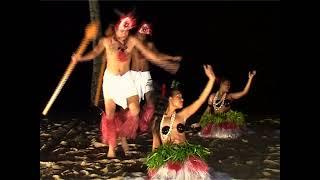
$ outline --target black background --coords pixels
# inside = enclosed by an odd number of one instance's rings
[[[240,91],[245,86],[248,76],[248,70],[258,70],[248,95],[235,103],[234,108],[253,114],[280,114],[279,71],[278,64],[280,60],[279,55],[279,30],[280,2],[165,2],[105,2],[100,2],[100,11],[103,32],[109,23],[115,23],[119,18],[112,9],[116,8],[124,12],[128,12],[136,7],[136,12],[138,24],[143,20],[147,20],[153,24],[153,40],[159,51],[167,54],[183,56],[182,66],[179,73],[174,77],[155,66],[152,70],[153,78],[162,82],[177,79],[183,83],[182,87],[186,106],[198,97],[205,85],[207,79],[203,71],[202,64],[206,63],[212,64],[217,77],[227,76],[232,80],[231,91]],[[40,59],[44,66],[44,71],[41,76],[42,80],[40,92],[40,106],[41,112],[48,101],[69,63],[71,54],[76,50],[84,34],[84,27],[90,22],[89,6],[88,2],[60,2],[40,2],[41,26],[41,52]],[[77,66],[52,107],[49,113],[61,112],[86,111],[90,103],[90,91],[92,67],[92,62],[77,64]],[[216,83],[214,91],[219,87]],[[90,44],[88,51],[93,48]]]

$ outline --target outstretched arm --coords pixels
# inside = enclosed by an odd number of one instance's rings
[[[95,58],[104,50],[103,39],[101,39],[95,48],[90,52],[83,56],[80,56],[75,54],[72,56],[72,60],[74,61],[78,61],[80,62],[85,61],[89,61],[94,59]]]
[[[148,43],[148,45],[149,49],[156,53],[164,59],[170,60],[178,62],[181,61],[181,57],[179,56],[177,56],[173,58],[171,58],[172,56],[167,55],[160,52],[158,50],[153,43]]]
[[[238,99],[246,95],[249,91],[252,81],[252,80],[256,73],[256,71],[252,71],[254,72],[249,72],[248,79],[247,83],[245,87],[242,91],[234,93],[230,93],[229,96],[233,99]]]
[[[181,114],[185,120],[186,119],[188,118],[192,115],[197,111],[206,100],[210,93],[214,84],[215,78],[214,72],[213,71],[211,65],[204,65],[204,70],[209,79],[209,80],[206,86],[197,100],[193,102],[193,103],[182,110],[179,114]]]
[[[172,56],[161,53],[159,53],[152,51],[147,47],[138,39],[135,37],[133,36],[130,38],[134,45],[137,49],[138,50],[148,59],[151,59],[156,61],[171,60],[181,60],[181,57],[179,56]]]

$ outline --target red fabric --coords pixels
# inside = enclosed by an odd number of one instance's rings
[[[195,172],[208,172],[209,168],[206,162],[205,162],[201,159],[195,156],[191,156],[184,162],[176,162],[168,161],[166,164],[166,165],[169,170],[174,170],[177,172],[183,167],[190,171]],[[148,174],[150,180],[156,173],[157,173],[159,169],[155,168],[156,169],[148,169]]]
[[[194,156],[190,156],[188,160],[187,160],[185,164],[188,168],[189,169],[193,171],[203,171],[207,172],[209,168],[208,169],[208,165],[202,160]]]
[[[225,129],[237,129],[238,128],[237,124],[236,124],[232,122],[225,122],[218,125],[218,127]]]
[[[144,34],[151,35],[152,33],[152,31],[151,24],[144,22],[143,22],[140,27],[138,31],[139,33]]]
[[[103,111],[101,122],[101,123],[100,127],[102,136],[101,138],[103,143],[107,144],[114,147],[116,146],[116,139],[117,135],[116,128],[115,118],[111,119],[106,117],[106,115]]]
[[[116,112],[115,115],[115,119],[116,129],[117,135],[119,135],[120,129],[121,129],[123,124],[124,118],[122,117],[124,113],[123,111],[118,111],[120,112]]]
[[[232,122],[226,122],[222,123],[217,125],[218,124],[214,124],[210,123],[205,126],[202,130],[201,133],[204,135],[209,135],[211,132],[213,127],[214,128],[230,129],[236,129],[240,127],[236,124]]]
[[[137,132],[139,125],[139,117],[137,116],[133,116],[129,111],[125,111],[119,116],[123,119],[122,121],[123,123],[119,131],[119,135],[122,137],[125,137],[131,139],[135,139],[137,134]]]
[[[123,124],[123,118],[121,117],[123,113],[120,111],[121,112],[116,112],[113,119],[107,118],[105,112],[103,112],[102,116],[101,123],[100,127],[102,136],[101,138],[103,143],[110,145],[116,145],[116,139],[118,136],[121,128]]]
[[[208,124],[202,129],[201,134],[206,135],[210,134],[213,127],[213,125],[214,124],[210,123]]]
[[[173,162],[169,161],[171,162],[167,162],[167,165],[168,169],[173,170],[177,171],[176,172],[180,170],[181,169],[183,164],[177,162]]]
[[[150,180],[155,174],[156,174],[158,169],[148,169],[148,176]]]
[[[129,30],[135,27],[136,25],[136,20],[134,16],[133,17],[132,13],[128,13],[127,15],[124,15],[120,17],[120,19],[115,26],[117,28],[115,29],[125,30]]]
[[[140,120],[139,123],[139,127],[141,132],[145,132],[147,131],[152,118],[155,110],[154,106],[152,105],[147,106],[145,105],[141,114]]]

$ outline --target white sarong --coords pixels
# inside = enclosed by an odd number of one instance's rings
[[[152,80],[151,76],[150,71],[131,71],[132,76],[134,80],[135,85],[138,93],[139,97],[140,100],[144,100],[144,95],[148,92],[152,90],[153,90],[152,84]]]
[[[127,98],[131,97],[132,96],[138,95],[137,89],[136,88],[134,79],[131,71],[129,71],[122,75],[115,75],[110,72],[106,70],[104,74],[103,83],[103,92],[104,98],[105,100],[110,99],[112,99],[116,104],[120,106],[124,109],[126,109],[128,105],[127,104]]]

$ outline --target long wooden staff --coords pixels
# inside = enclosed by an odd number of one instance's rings
[[[77,55],[81,55],[84,51],[90,42],[94,39],[95,39],[98,33],[99,23],[98,21],[94,21],[87,25],[85,32],[85,35],[80,44],[75,54]],[[47,104],[42,113],[44,115],[46,115],[60,92],[75,67],[77,63],[73,61],[71,61],[68,66],[64,74],[54,92]]]
[[[106,57],[103,57],[101,65],[100,72],[98,79],[97,87],[95,96],[94,105],[97,107],[98,106],[101,92],[102,86],[103,77],[107,62],[105,58]]]

